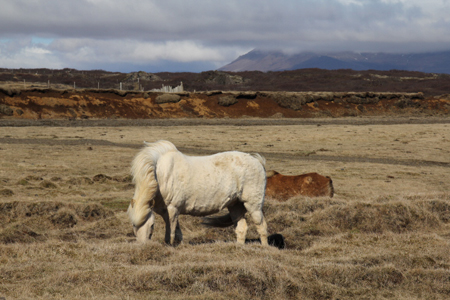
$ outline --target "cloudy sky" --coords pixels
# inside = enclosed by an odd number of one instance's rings
[[[81,70],[99,69],[124,72],[139,71],[155,72],[168,71],[173,72],[186,71],[197,72],[217,69],[253,49],[276,49],[288,52],[308,51],[407,52],[417,52],[450,50],[450,0],[233,0],[126,0],[0,0],[0,68],[73,68]]]

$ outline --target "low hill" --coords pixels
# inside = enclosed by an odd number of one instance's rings
[[[366,71],[356,71],[348,69],[330,70],[314,68],[296,70],[267,72],[255,71],[236,72],[210,71],[198,73],[174,73],[164,72],[160,73],[136,72],[129,73],[109,72],[101,70],[90,70],[90,71],[70,69],[55,70],[49,69],[0,69],[0,86],[10,89],[50,88],[57,89],[96,89],[100,90],[113,89],[131,91],[149,91],[166,86],[175,87],[183,83],[184,90],[189,92],[218,90],[225,91],[253,91],[318,92],[402,92],[407,93],[422,92],[426,96],[435,96],[450,93],[450,75],[397,70],[387,71],[370,70]],[[340,62],[334,59],[317,57],[303,63],[309,66],[320,61],[340,67]]]
[[[278,51],[269,51],[253,50],[248,53],[241,56],[229,64],[218,69],[222,71],[238,72],[247,71],[275,71],[290,70],[310,68],[317,68],[330,70],[345,69],[350,69],[358,71],[365,70],[396,70],[417,71],[431,73],[450,73],[450,51],[422,53],[367,53],[345,52],[331,52],[327,53],[309,52],[305,52],[294,54],[288,54]]]

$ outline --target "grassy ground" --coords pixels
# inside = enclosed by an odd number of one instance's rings
[[[448,299],[450,295],[450,184],[448,180],[450,156],[450,125],[443,123],[428,124],[358,125],[337,123],[318,125],[235,126],[231,125],[163,126],[139,127],[0,127],[0,283],[0,297],[14,299],[300,299]],[[284,174],[318,173],[332,177],[336,192],[333,198],[293,198],[286,202],[266,201],[265,211],[270,233],[280,233],[285,237],[287,249],[281,250],[256,244],[236,245],[233,229],[214,229],[202,227],[198,218],[183,215],[180,221],[184,236],[184,243],[175,248],[163,244],[164,227],[162,219],[157,216],[156,231],[149,245],[136,245],[125,211],[134,190],[128,173],[131,161],[143,141],[153,141],[168,138],[185,153],[198,155],[230,150],[261,153],[267,158],[267,169],[274,169]],[[249,220],[249,238],[257,238],[256,231]]]

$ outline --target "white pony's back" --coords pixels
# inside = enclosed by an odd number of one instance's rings
[[[264,198],[265,174],[262,157],[235,151],[218,153],[210,156],[188,156],[176,151],[166,153],[160,157],[156,170],[160,192],[166,204],[171,204],[180,208],[180,213],[198,216],[203,216],[216,213],[239,199],[243,201],[249,201],[257,195],[257,198]]]

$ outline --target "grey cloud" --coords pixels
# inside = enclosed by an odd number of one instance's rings
[[[9,57],[10,64],[20,51],[39,52],[30,50],[33,46],[30,42],[31,37],[45,37],[55,39],[50,45],[39,45],[44,53],[48,50],[60,64],[88,64],[88,60],[101,63],[112,63],[118,60],[124,63],[154,65],[157,60],[183,63],[199,62],[203,65],[215,65],[225,63],[253,48],[276,48],[288,51],[315,50],[386,51],[420,51],[450,49],[450,21],[446,13],[450,7],[448,1],[390,0],[283,0],[279,1],[263,0],[233,0],[223,1],[197,0],[193,1],[173,0],[158,1],[142,0],[121,1],[117,0],[87,0],[71,1],[49,0],[0,0],[0,55]],[[6,61],[0,57],[0,65]]]
[[[398,22],[402,19],[408,19],[409,12],[400,2],[386,3],[379,1],[364,1],[360,4],[343,4],[338,1],[230,1],[215,2],[203,0],[193,1],[181,1],[177,0],[155,1],[65,1],[51,0],[30,2],[25,0],[7,1],[6,9],[0,12],[0,25],[4,34],[46,34],[64,37],[87,37],[109,39],[113,38],[166,39],[197,39],[237,41],[248,39],[264,40],[265,35],[272,37],[281,32],[296,34],[309,31],[352,31],[356,28],[376,29],[379,23]]]

